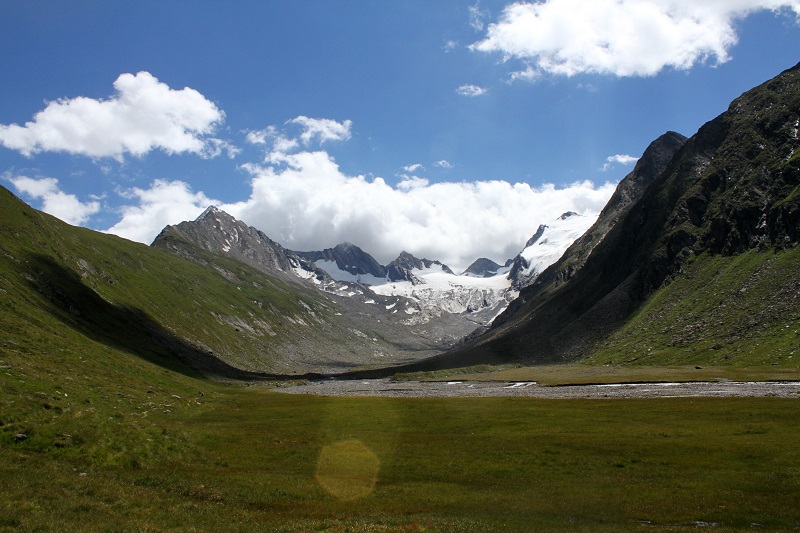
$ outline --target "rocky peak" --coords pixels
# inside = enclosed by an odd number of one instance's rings
[[[478,277],[490,277],[496,275],[502,266],[487,258],[479,258],[470,265],[462,274],[463,275]]]
[[[547,225],[541,224],[531,238],[529,238],[524,247],[527,248],[535,244],[542,236],[548,227]]]
[[[172,226],[168,226],[157,236],[152,245],[168,249],[185,256],[192,256],[191,251],[186,247],[190,243],[212,252],[232,257],[266,272],[277,272],[290,270],[292,266],[286,251],[281,245],[273,241],[261,231],[249,226],[214,206],[209,206],[202,214],[193,221],[188,221]]]
[[[368,275],[378,278],[384,278],[386,274],[385,268],[382,266],[370,255],[357,246],[350,243],[345,242],[337,245],[333,248],[325,249],[321,251],[303,252],[295,252],[300,256],[310,261],[317,262],[333,262],[339,270],[345,272],[358,276],[363,275]]]
[[[449,267],[436,260],[423,259],[419,259],[404,250],[397,258],[386,266],[386,277],[391,281],[410,281],[415,284],[424,282],[412,273],[415,270],[426,270],[438,266],[444,272],[454,274]]]

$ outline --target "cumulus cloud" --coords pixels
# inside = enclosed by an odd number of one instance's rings
[[[486,93],[487,89],[476,85],[468,84],[459,86],[456,90],[457,94],[464,96],[473,97],[480,96]]]
[[[424,166],[419,163],[416,163],[402,167],[407,172],[415,172],[418,170],[424,170]]]
[[[436,167],[447,169],[451,169],[455,167],[455,165],[451,163],[446,160],[440,160],[435,162],[432,164]]]
[[[208,198],[203,192],[194,192],[189,184],[179,181],[156,180],[146,189],[139,188],[117,191],[122,196],[130,200],[136,200],[136,204],[124,206],[120,209],[121,220],[106,231],[131,240],[149,244],[166,225],[176,224],[182,221],[195,219],[210,205],[219,205],[218,201]]]
[[[351,129],[352,123],[349,119],[341,123],[331,119],[321,118],[311,118],[304,116],[299,116],[287,122],[287,124],[296,124],[302,126],[302,132],[299,137],[300,141],[306,146],[310,145],[315,141],[321,144],[331,141],[343,141],[348,140],[351,136]]]
[[[734,22],[754,12],[764,10],[792,10],[800,18],[800,0],[613,0],[546,0],[541,2],[515,2],[505,7],[498,21],[489,25],[484,38],[469,47],[475,51],[501,54],[505,60],[514,59],[521,61],[523,68],[513,73],[511,77],[533,79],[545,74],[570,76],[582,73],[609,74],[619,76],[653,76],[666,67],[686,70],[702,62],[723,63],[730,59],[729,50],[737,41]]]
[[[408,177],[395,189],[380,178],[368,179],[363,176],[349,176],[343,173],[330,155],[323,151],[292,154],[285,168],[280,169],[270,166],[251,166],[247,169],[253,174],[251,197],[244,202],[220,206],[236,217],[260,229],[289,248],[301,250],[323,249],[345,240],[358,245],[386,264],[404,249],[418,256],[442,260],[453,267],[464,268],[479,256],[486,256],[499,261],[515,256],[539,224],[554,220],[566,210],[593,216],[600,211],[615,188],[609,184],[599,187],[584,181],[560,189],[550,184],[535,189],[526,184],[495,181],[464,183],[443,182],[430,184],[424,178]]]
[[[430,180],[416,176],[412,176],[402,175],[403,180],[398,183],[397,188],[403,191],[408,191],[412,189],[424,187],[428,186]]]
[[[347,241],[357,244],[385,265],[405,250],[418,256],[441,260],[457,269],[465,267],[481,255],[501,262],[516,255],[539,225],[553,220],[568,210],[594,217],[603,207],[615,188],[613,184],[597,186],[588,181],[558,188],[550,184],[535,188],[527,184],[496,181],[430,183],[428,179],[409,173],[423,168],[418,162],[407,167],[409,174],[400,174],[401,181],[394,187],[381,178],[344,174],[330,154],[320,148],[296,150],[302,142],[302,131],[294,150],[278,154],[272,150],[262,163],[247,163],[239,167],[251,176],[251,191],[248,199],[223,205],[179,181],[154,181],[148,189],[135,188],[125,193],[133,201],[121,211],[122,220],[107,231],[148,244],[165,225],[196,218],[208,205],[217,205],[235,217],[259,229],[289,249],[305,251],[322,249]],[[268,145],[279,137],[290,138],[277,128],[267,128],[263,144]],[[321,144],[329,136],[312,134],[308,142]],[[443,160],[435,165],[452,168],[451,164]],[[345,129],[333,129],[343,139]]]
[[[83,224],[93,215],[99,212],[101,206],[98,201],[82,202],[74,195],[65,193],[60,189],[58,179],[46,177],[33,178],[25,176],[13,176],[7,173],[4,178],[11,182],[17,191],[33,199],[41,200],[41,210],[58,218],[70,224],[77,225]]]
[[[606,162],[602,168],[603,171],[606,171],[616,164],[626,165],[630,165],[638,161],[638,159],[640,158],[624,154],[616,154],[618,155],[613,155],[606,158]]]
[[[224,120],[224,113],[197,91],[188,87],[180,90],[173,90],[146,71],[135,74],[121,74],[114,83],[115,94],[110,99],[100,100],[82,97],[52,101],[24,125],[0,125],[0,144],[28,156],[44,151],[63,152],[97,158],[110,157],[121,160],[125,154],[141,156],[153,149],[159,149],[171,154],[187,152],[209,157],[213,156],[219,144],[205,139]]]

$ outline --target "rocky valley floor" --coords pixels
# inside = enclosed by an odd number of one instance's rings
[[[396,381],[388,379],[353,380],[325,379],[277,388],[274,391],[290,394],[307,394],[327,396],[435,397],[528,397],[554,399],[580,398],[597,399],[690,397],[765,397],[800,398],[800,382],[795,381],[741,382],[727,381],[709,382],[604,384],[590,385],[547,386],[531,382],[497,382],[451,381],[446,382]]]

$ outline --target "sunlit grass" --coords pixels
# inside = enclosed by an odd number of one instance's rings
[[[297,396],[205,382],[202,404],[183,402],[176,412],[155,414],[144,422],[127,416],[122,422],[89,420],[86,427],[66,410],[52,420],[49,435],[70,431],[78,436],[92,427],[91,439],[61,447],[56,443],[2,440],[0,470],[2,526],[67,530],[93,529],[310,530],[349,531],[414,530],[470,531],[552,529],[635,530],[645,522],[664,527],[691,527],[693,523],[713,522],[732,529],[756,524],[783,529],[800,526],[800,512],[793,501],[800,488],[800,456],[790,444],[800,438],[800,412],[797,399],[681,399],[606,401],[503,398],[436,399],[339,398]],[[104,443],[105,455],[98,456],[93,443]],[[192,386],[181,378],[171,386]]]

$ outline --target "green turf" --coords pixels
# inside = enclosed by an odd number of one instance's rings
[[[13,361],[2,375],[2,419],[0,435],[0,528],[27,530],[449,531],[636,530],[647,524],[673,530],[713,522],[723,529],[762,527],[785,530],[799,527],[800,455],[792,444],[800,439],[800,403],[794,399],[681,399],[605,401],[498,398],[444,399],[329,398],[283,395],[262,388],[214,383],[177,374],[136,358],[106,354],[109,360],[69,361],[59,373]],[[46,353],[39,361],[59,358]],[[16,433],[29,437],[17,442]]]
[[[734,367],[800,369],[800,246],[787,251],[748,252],[735,256],[713,256],[704,254],[687,263],[676,279],[657,292],[618,330],[607,339],[583,363],[592,364],[676,366],[699,364]]]

